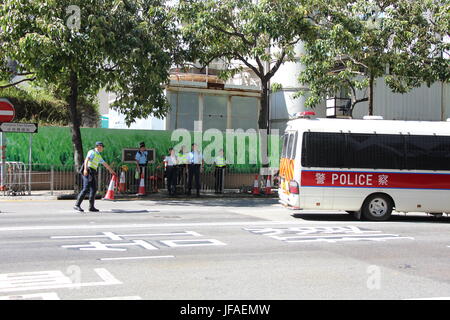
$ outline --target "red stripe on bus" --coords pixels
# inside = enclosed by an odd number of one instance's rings
[[[450,189],[450,174],[407,173],[377,172],[360,172],[340,171],[336,172],[330,171],[302,171],[301,178],[301,186],[326,187],[364,187],[383,188],[440,189]]]

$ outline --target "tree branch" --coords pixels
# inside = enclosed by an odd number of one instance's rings
[[[244,57],[237,53],[234,54],[238,57],[238,59],[241,61],[248,67],[261,79],[262,79],[264,75],[254,66],[247,61]]]
[[[0,89],[4,89],[8,88],[13,87],[23,82],[29,81],[33,81],[36,80],[36,77],[32,77],[34,78],[29,78],[23,79],[19,81],[5,85],[1,85],[0,88]]]
[[[268,80],[277,72],[277,71],[281,65],[284,61],[286,54],[285,50],[283,49],[280,57],[277,61],[273,68],[265,75],[267,81]]]

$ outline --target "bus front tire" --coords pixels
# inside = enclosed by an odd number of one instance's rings
[[[373,221],[385,221],[389,219],[392,213],[393,205],[391,198],[386,195],[382,194],[375,194],[368,197],[365,201],[361,209],[363,217],[368,220]]]

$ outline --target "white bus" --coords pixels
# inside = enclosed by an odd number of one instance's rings
[[[303,119],[289,120],[284,136],[280,165],[280,178],[279,197],[282,204],[296,209],[343,210],[369,220],[383,221],[389,219],[393,209],[398,212],[424,212],[435,214],[450,212],[450,122],[378,120],[332,119]]]

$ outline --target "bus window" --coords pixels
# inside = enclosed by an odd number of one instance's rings
[[[294,134],[292,133],[289,134],[289,138],[288,142],[286,158],[291,159],[292,159],[292,149],[294,141]]]
[[[404,162],[405,158],[404,138],[402,135],[380,134],[359,134],[349,133],[347,141],[347,147],[348,155],[345,166],[352,168],[372,168],[395,169],[402,169],[406,166]]]
[[[291,157],[289,158],[294,159],[295,159],[296,155],[297,146],[298,136],[298,132],[295,132],[294,136],[293,141],[291,152]]]
[[[450,137],[446,136],[425,136],[405,136],[406,144],[406,153],[407,169],[436,170],[450,170]]]
[[[348,158],[348,154],[346,146],[346,140],[344,134],[340,133],[304,132],[302,146],[302,166],[307,167],[334,167],[341,168],[345,167],[346,159]]]
[[[282,158],[286,158],[286,154],[288,139],[289,136],[286,132],[283,136],[283,144],[281,156]]]

